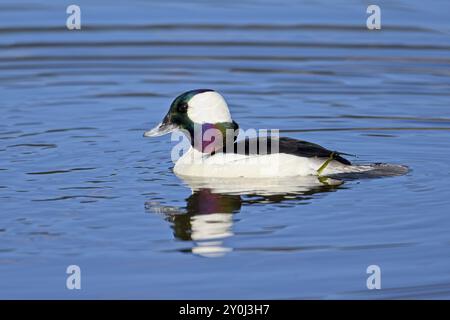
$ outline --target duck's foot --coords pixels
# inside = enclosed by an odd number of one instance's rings
[[[320,177],[322,174],[322,173],[329,164],[330,162],[334,160],[335,153],[333,152],[332,152],[329,157],[321,166],[317,171],[318,176]]]

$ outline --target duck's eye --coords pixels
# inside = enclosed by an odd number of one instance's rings
[[[179,113],[183,113],[187,112],[188,106],[186,103],[181,103],[183,104],[178,105],[177,110]]]

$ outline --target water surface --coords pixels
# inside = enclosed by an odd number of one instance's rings
[[[171,1],[129,1],[121,3],[77,0],[82,10],[82,31],[65,30],[65,4],[47,0],[35,5],[24,1],[3,1],[0,6],[0,298],[325,298],[450,298],[450,194],[448,190],[450,114],[450,30],[448,20],[449,4],[445,1],[382,1],[382,31],[368,31],[365,27],[367,2],[363,1],[306,2],[300,5],[295,1]],[[216,89],[227,98],[234,119],[243,128],[278,128],[286,135],[358,155],[357,162],[384,162],[408,165],[412,171],[405,176],[379,179],[350,180],[338,185],[317,185],[270,195],[260,192],[230,193],[205,187],[193,189],[173,174],[169,151],[176,144],[167,137],[143,140],[142,133],[161,120],[173,98],[183,91],[204,87]],[[82,291],[67,291],[65,269],[70,263],[82,267]],[[382,291],[369,291],[366,287],[366,266],[378,264],[382,271]]]

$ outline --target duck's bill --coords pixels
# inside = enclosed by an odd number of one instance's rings
[[[160,123],[154,128],[148,131],[144,132],[144,137],[156,137],[164,135],[169,133],[177,129],[177,126],[173,124],[169,123]]]

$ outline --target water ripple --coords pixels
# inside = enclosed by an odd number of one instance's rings
[[[32,175],[44,175],[53,174],[68,173],[78,171],[94,170],[98,168],[72,168],[74,169],[61,170],[57,170],[38,172],[29,172],[25,174]]]

